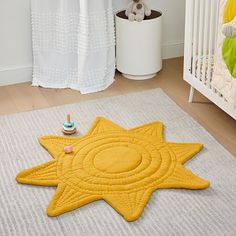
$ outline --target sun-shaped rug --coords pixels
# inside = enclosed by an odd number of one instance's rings
[[[47,213],[50,216],[57,216],[61,214],[72,210],[94,201],[103,199],[109,204],[128,221],[134,221],[140,216],[153,191],[164,188],[172,188],[203,189],[209,187],[209,182],[198,177],[185,168],[183,164],[202,149],[202,144],[197,144],[175,143],[165,142],[163,138],[163,124],[159,122],[155,122],[131,129],[125,129],[108,120],[98,117],[86,135],[81,137],[70,137],[46,136],[39,139],[40,144],[51,154],[54,159],[46,163],[21,172],[17,175],[16,179],[19,183],[35,185],[52,186],[57,186],[56,192],[48,206]],[[64,147],[69,145],[73,146],[73,152],[68,154],[64,153]]]

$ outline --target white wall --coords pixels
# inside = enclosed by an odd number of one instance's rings
[[[18,83],[28,81],[32,78],[32,57],[31,34],[30,9],[30,0],[0,0],[0,85],[5,84]]]
[[[32,55],[31,32],[30,9],[30,0],[0,0],[0,85],[3,85],[30,81],[32,76]],[[168,58],[182,56],[183,54],[184,30],[184,22],[185,0],[148,0],[151,8],[158,9],[163,12],[164,19],[163,20],[163,58]],[[115,10],[123,9],[131,0],[113,0]]]

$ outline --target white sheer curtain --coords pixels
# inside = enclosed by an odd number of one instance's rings
[[[32,32],[34,61],[33,76],[33,85],[51,88],[71,88],[79,90],[82,93],[87,93],[100,91],[108,87],[114,81],[115,63],[115,55],[114,24],[112,5],[112,0],[31,0],[32,16]]]

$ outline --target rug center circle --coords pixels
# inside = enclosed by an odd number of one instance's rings
[[[104,172],[115,173],[127,172],[135,168],[141,163],[142,159],[141,155],[135,150],[132,148],[121,146],[117,147],[112,147],[104,150],[100,152],[95,156],[94,161],[94,167]]]

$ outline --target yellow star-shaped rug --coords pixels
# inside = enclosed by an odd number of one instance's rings
[[[104,118],[98,117],[86,135],[81,137],[70,137],[46,136],[39,139],[40,144],[49,152],[54,159],[43,164],[21,172],[16,177],[17,182],[25,184],[49,186],[57,186],[56,192],[48,206],[47,213],[50,216],[57,216],[61,214],[72,210],[94,201],[103,199],[109,204],[128,221],[134,221],[142,214],[143,210],[151,195],[155,190],[165,188],[203,189],[209,187],[209,182],[195,175],[185,168],[183,164],[202,149],[202,144],[184,143],[175,143],[165,142],[163,138],[163,124],[159,122],[155,122],[131,129],[125,129]],[[64,147],[69,145],[73,147],[73,152],[68,154],[64,153]]]

